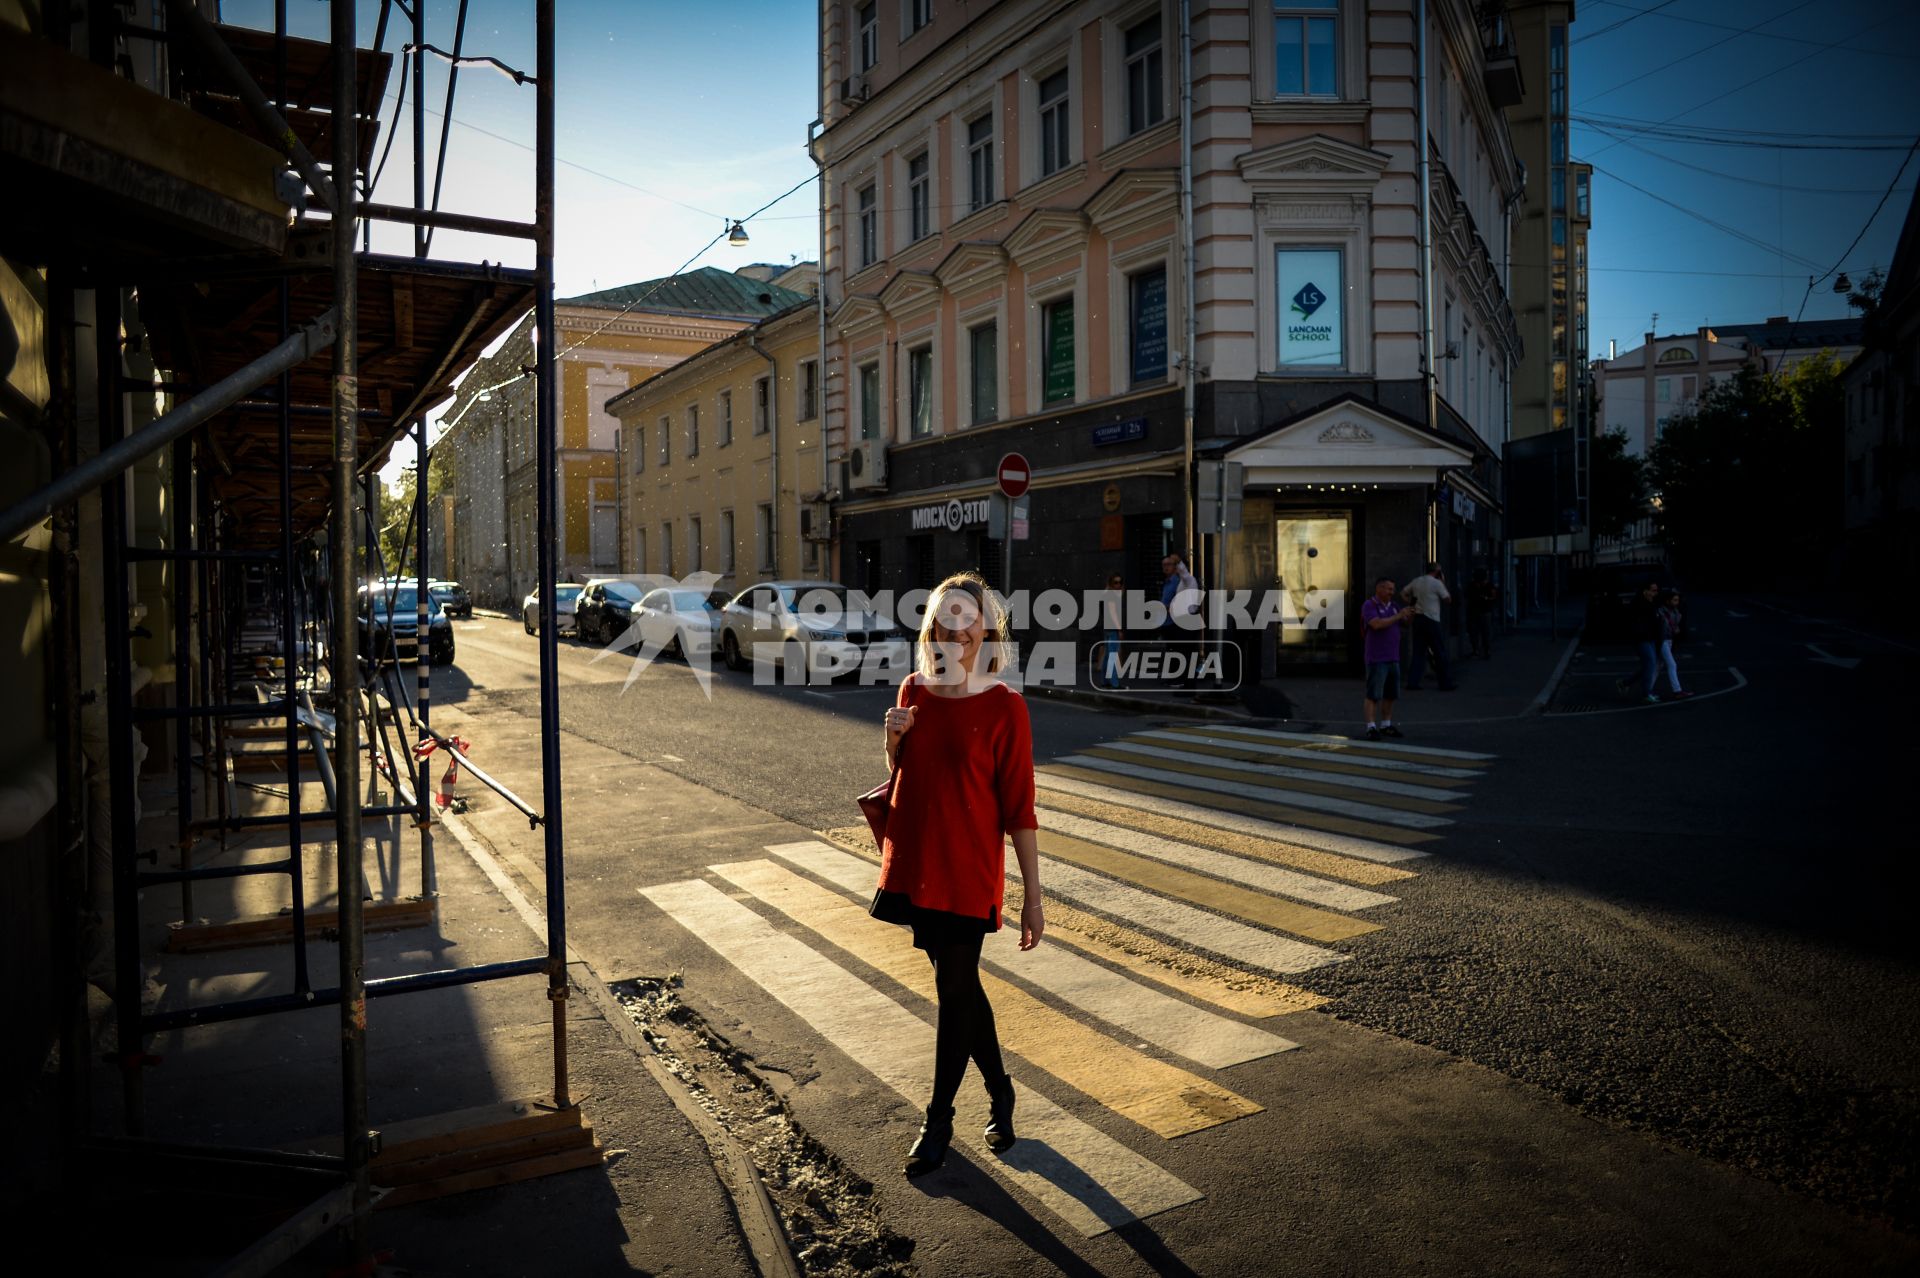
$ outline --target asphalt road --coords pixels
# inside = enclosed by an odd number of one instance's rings
[[[1909,791],[1915,752],[1871,693],[1894,686],[1913,654],[1896,643],[1734,602],[1698,602],[1682,677],[1704,695],[1691,702],[1622,711],[1605,692],[1622,652],[1583,649],[1553,714],[1423,731],[1420,745],[1481,755],[1445,803],[1398,797],[1331,816],[1321,773],[1295,794],[1317,839],[1379,835],[1427,854],[1364,919],[1379,928],[1331,946],[1352,960],[1287,974],[1292,985],[1330,999],[1319,1011],[1259,1022],[1305,1048],[1211,1074],[1270,1111],[1143,1151],[1208,1193],[1208,1201],[1120,1230],[1134,1261],[1158,1272],[1227,1272],[1286,1233],[1273,1214],[1304,1176],[1323,1212],[1322,1236],[1359,1231],[1384,1263],[1418,1245],[1435,1272],[1845,1271],[1914,1260],[1920,1216],[1911,1176],[1920,1108],[1913,1084],[1920,1005],[1906,906],[1915,877],[1903,821],[1888,809]],[[562,642],[562,722],[569,734],[813,831],[857,823],[850,797],[880,780],[879,720],[889,688],[756,686],[749,676],[661,661],[623,687],[630,662]],[[1235,782],[1193,780],[1196,764],[1130,756],[1168,743],[1146,734],[1181,725],[1032,699],[1037,760],[1120,769],[1107,779],[1142,792],[1175,779],[1187,801],[1226,808]],[[533,723],[535,643],[513,622],[462,624],[455,669],[435,672],[435,699]],[[765,995],[702,946],[687,940],[665,957],[689,973],[689,994],[772,1068],[816,1027],[752,1012]],[[898,1155],[892,1131],[836,1130],[836,1107],[823,1104],[816,1134],[877,1178]],[[1440,1180],[1474,1170],[1536,1186],[1537,1204],[1466,1204]],[[630,894],[684,868],[641,864],[583,890]],[[1444,1201],[1458,1237],[1437,1243],[1418,1214]],[[1613,1213],[1635,1217],[1645,1237],[1611,1252]],[[570,829],[593,819],[593,795],[571,795]],[[1477,1147],[1486,1128],[1505,1125],[1517,1146]],[[1451,1132],[1451,1141],[1396,1143],[1424,1126]],[[832,1074],[811,1046],[795,1077]],[[1475,1250],[1475,1234],[1508,1235],[1496,1255]],[[1438,1071],[1416,1086],[1402,1073],[1416,1060]],[[1349,1202],[1354,1187],[1373,1186],[1374,1206]],[[930,1272],[971,1271],[953,1255]],[[1011,1231],[1030,1250],[1038,1233]]]

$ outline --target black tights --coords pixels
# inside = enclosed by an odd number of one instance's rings
[[[983,937],[976,936],[967,940],[952,942],[928,951],[935,969],[938,1006],[935,1067],[931,1108],[938,1113],[952,1108],[970,1057],[978,1066],[985,1080],[994,1084],[1005,1074],[993,1014],[979,977],[979,961]]]

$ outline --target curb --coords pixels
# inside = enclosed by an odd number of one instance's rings
[[[1140,697],[1099,691],[1032,685],[1022,690],[1023,695],[1038,696],[1075,703],[1084,703],[1092,707],[1164,715],[1175,715],[1211,719],[1244,720],[1254,718],[1245,708],[1237,705],[1211,705],[1193,702],[1166,702]]]
[[[1580,636],[1576,634],[1569,642],[1554,670],[1541,690],[1521,713],[1521,717],[1543,713],[1562,680],[1580,643]]]

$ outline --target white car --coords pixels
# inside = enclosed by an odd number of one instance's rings
[[[555,588],[555,601],[557,630],[559,634],[564,635],[574,630],[574,607],[576,599],[585,587],[579,583],[558,583]],[[537,634],[540,614],[538,586],[523,599],[523,626],[527,634]]]
[[[637,626],[642,643],[686,660],[708,661],[717,647],[721,613],[707,593],[696,588],[657,589],[646,594],[632,613],[631,623]]]
[[[744,669],[753,660],[770,661],[784,669],[800,664],[814,677],[857,671],[867,662],[884,663],[885,669],[903,671],[911,664],[912,648],[910,634],[892,619],[870,611],[852,611],[846,586],[825,580],[779,580],[748,587],[728,602],[722,612],[720,639],[722,655],[730,669]]]

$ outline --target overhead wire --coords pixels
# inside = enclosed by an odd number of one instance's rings
[[[459,72],[462,62],[461,56],[468,13],[468,0],[460,0],[457,18],[453,54],[450,60],[445,108],[441,118],[441,131],[434,180],[431,208],[435,213],[439,210]],[[424,230],[423,249],[430,250],[434,227],[428,226]]]
[[[1916,151],[1920,151],[1920,137],[1916,137],[1886,190],[1860,230],[1832,267],[1820,276],[1810,278],[1794,321],[1797,325],[1814,288],[1820,283],[1840,272],[1848,258],[1864,238],[1888,202]]]
[[[1709,217],[1637,184],[1595,164],[1595,171],[1687,216],[1776,256],[1795,261],[1814,269],[1818,269],[1818,263],[1753,236],[1730,225]]]
[[[1570,45],[1577,45],[1586,41],[1608,34],[1641,18],[1656,14],[1667,8],[1678,0],[1662,0],[1651,9],[1633,10],[1629,16],[1606,26],[1582,34],[1569,41]]]
[[[1735,27],[1730,25],[1677,13],[1661,13],[1667,21],[1719,30],[1736,31],[1745,30],[1759,38],[1810,46],[1816,41],[1802,37]],[[1889,49],[1862,48],[1857,46],[1842,45],[1844,51],[1865,55],[1886,57],[1910,61],[1920,61],[1920,56]],[[1649,11],[1636,9],[1617,0],[1590,0],[1603,6],[1644,13]]]
[[[1762,20],[1750,27],[1736,30],[1730,35],[1619,83],[1586,98],[1580,105],[1585,105],[1719,47],[1746,35],[1757,33],[1758,28],[1788,16],[1810,6],[1816,0],[1804,0],[1792,8]],[[1641,11],[1639,17],[1654,11]]]

